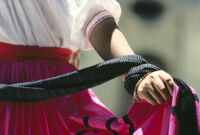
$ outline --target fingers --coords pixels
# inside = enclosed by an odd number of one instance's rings
[[[149,104],[156,105],[158,104],[155,99],[150,95],[152,94],[150,94],[147,92],[143,94],[143,99],[145,99]]]
[[[165,87],[166,87],[168,91],[171,96],[173,95],[172,90],[173,92],[174,81],[172,77],[167,73],[163,71],[161,71],[161,73],[159,75],[160,79],[162,80],[165,85]]]
[[[159,77],[155,78],[155,79],[152,83],[152,85],[154,89],[155,93],[159,93],[156,95],[160,96],[160,100],[163,100],[163,102],[166,101],[169,94],[168,91],[167,91],[165,86],[161,79]]]
[[[149,103],[153,105],[161,104],[165,101],[164,100],[158,91],[149,83],[143,83],[141,87],[139,87],[137,92],[140,99],[144,99],[145,100]]]
[[[148,91],[148,93],[152,96],[150,97],[154,97],[153,98],[156,102],[156,104],[162,104],[164,101],[160,94],[157,90],[158,89],[154,89],[156,88],[151,85],[149,88],[150,88]]]
[[[173,95],[173,91],[172,93],[173,89],[173,83],[171,82],[172,83],[168,82],[164,85],[166,85],[168,89],[171,96]]]
[[[138,97],[145,100],[149,103],[153,105],[160,104],[164,103],[171,94],[172,97],[172,93],[174,82],[173,78],[167,73],[163,71],[156,71],[147,76],[140,84],[137,91]]]

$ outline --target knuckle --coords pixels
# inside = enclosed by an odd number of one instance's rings
[[[161,73],[167,74],[166,73],[164,70],[160,70],[160,74]]]
[[[164,92],[166,90],[165,87],[160,87],[161,92]]]
[[[138,94],[142,94],[144,92],[140,89],[138,89],[137,92]]]
[[[142,85],[143,89],[149,88],[148,87],[149,85],[149,81],[143,81]]]
[[[161,71],[160,70],[159,75],[165,76],[169,76],[169,74],[168,73],[164,71]]]
[[[171,80],[172,78],[169,74],[165,74],[164,79],[167,80]]]
[[[139,88],[137,90],[138,95],[139,94],[144,94],[145,93],[144,90],[145,89]]]
[[[172,78],[168,76],[168,77],[165,78],[165,81],[169,81],[173,79]]]
[[[163,74],[165,72],[163,70],[159,70],[154,73],[158,74]]]
[[[149,77],[150,79],[154,79],[155,77],[155,75],[154,74],[150,74]]]

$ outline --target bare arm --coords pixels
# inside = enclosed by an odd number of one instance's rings
[[[108,60],[112,58],[120,57],[121,56],[134,54],[134,53],[124,36],[120,31],[115,23],[114,18],[110,18],[103,21],[95,27],[91,34],[90,39],[90,41],[98,53],[104,60]],[[167,100],[167,96],[172,95],[172,89],[174,82],[171,76],[167,73],[163,71],[156,71],[147,76],[140,84],[138,88],[138,95],[140,99],[143,99],[153,105],[160,104]],[[123,81],[124,80],[124,76],[122,76]]]
[[[90,41],[96,50],[103,59],[106,60],[126,55],[134,54],[133,50],[132,50],[124,36],[120,31],[115,23],[114,19],[112,18],[108,18],[110,19],[106,19],[95,27],[91,34],[90,39]]]

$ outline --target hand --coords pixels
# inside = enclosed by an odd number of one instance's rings
[[[156,71],[148,75],[139,85],[137,91],[137,95],[139,99],[141,99],[145,100],[149,103],[153,105],[156,105],[161,104],[165,102],[169,96],[172,96],[172,92],[174,83],[174,81],[171,75],[162,70],[158,70],[160,71]]]

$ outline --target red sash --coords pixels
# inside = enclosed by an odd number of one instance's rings
[[[18,60],[31,59],[52,59],[63,60],[69,62],[70,59],[72,54],[73,54],[71,50],[66,48],[50,47],[45,47],[31,46],[17,45],[5,43],[0,42],[0,61]]]

